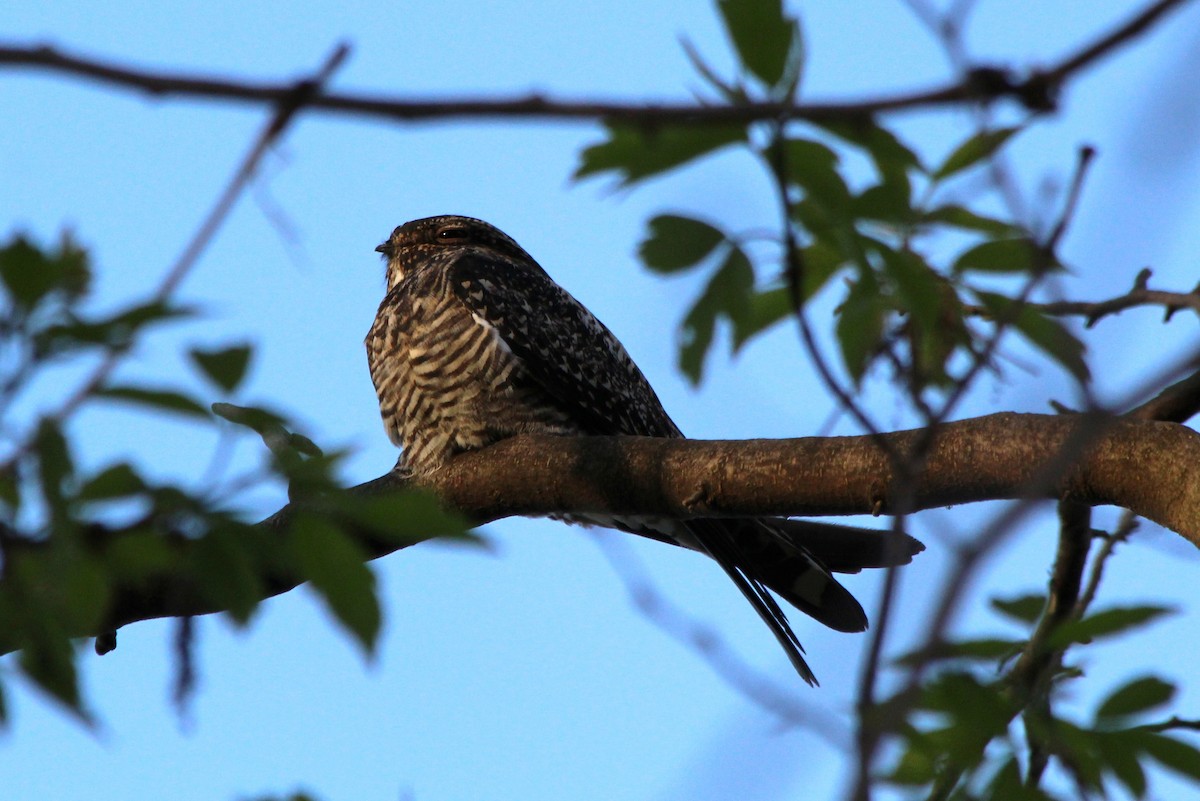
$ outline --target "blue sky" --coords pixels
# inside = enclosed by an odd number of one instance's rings
[[[115,654],[82,657],[83,678],[103,725],[87,732],[36,693],[18,685],[0,750],[5,799],[227,799],[306,788],[323,799],[676,799],[832,797],[845,781],[842,754],[809,728],[787,728],[729,686],[700,658],[643,619],[589,533],[546,521],[510,520],[488,526],[489,550],[426,544],[375,563],[388,616],[378,657],[369,665],[306,589],[266,603],[246,633],[212,617],[199,622],[199,691],[182,719],[170,708],[171,628],[151,622],[123,629]],[[720,346],[699,392],[675,371],[675,326],[700,287],[699,276],[662,280],[640,269],[634,254],[649,215],[681,210],[752,228],[775,224],[770,188],[742,156],[715,159],[631,193],[568,181],[581,147],[599,138],[595,125],[539,122],[398,125],[313,115],[298,121],[181,291],[206,317],[162,332],[130,358],[121,375],[212,393],[187,370],[181,347],[251,341],[258,347],[249,380],[235,399],[285,408],[320,445],[353,447],[345,478],[354,484],[388,470],[396,455],[381,429],[361,342],[384,288],[375,246],[399,222],[436,213],[471,213],[503,227],[623,339],[684,431],[703,437],[797,436],[820,431],[835,408],[811,375],[791,330],[761,338],[731,363]],[[560,98],[682,99],[699,86],[678,43],[683,34],[721,68],[730,63],[715,13],[706,4],[612,0],[596,4],[134,2],[111,4],[45,1],[0,8],[0,39],[43,43],[135,64],[276,80],[309,72],[343,39],[355,49],[333,86],[406,95],[513,95],[538,90]],[[42,74],[0,71],[0,228],[51,240],[66,227],[91,248],[99,270],[98,309],[144,294],[167,270],[264,121],[264,111],[202,102],[161,102]],[[1200,129],[1200,11],[1193,7],[1071,86],[1060,115],[1020,138],[1014,153],[1028,199],[1067,181],[1078,144],[1093,143],[1100,153],[1064,253],[1080,269],[1063,283],[1068,294],[1092,299],[1122,292],[1140,267],[1153,265],[1156,286],[1185,290],[1195,285],[1200,237],[1200,165],[1194,131]],[[844,726],[865,641],[794,619],[822,688],[802,687],[769,635],[711,562],[655,544],[602,535],[650,576],[656,588],[799,701]],[[900,1],[863,0],[855,4],[800,3],[809,49],[807,98],[844,98],[926,85],[948,77],[944,56]],[[1080,708],[1124,677],[1154,671],[1185,678],[1194,666],[1178,644],[1195,642],[1194,549],[1149,524],[1108,570],[1104,603],[1175,602],[1188,611],[1139,638],[1096,649]],[[971,53],[1024,65],[1045,64],[1141,6],[1117,2],[982,2],[967,37]],[[74,429],[85,464],[132,458],[161,476],[196,481],[217,444],[209,432],[108,407],[87,412]],[[1118,398],[1195,337],[1194,321],[1140,310],[1103,323],[1090,338],[1100,392]],[[931,594],[947,563],[946,542],[979,529],[1000,507],[993,504],[920,514],[912,529],[931,546],[902,578],[897,648],[920,637]],[[960,618],[962,627],[1004,630],[986,611],[986,597],[1040,590],[1053,553],[1049,507],[995,560]],[[1046,411],[1048,399],[1074,401],[1067,381],[1014,342],[1006,376],[978,388],[961,416],[995,410]],[[945,154],[972,129],[965,113],[908,115],[899,127],[930,161]],[[884,427],[911,423],[901,404],[881,387],[867,401]],[[267,515],[284,501],[281,493],[264,490],[245,500],[249,515]],[[871,611],[881,577],[868,575],[846,581]],[[234,465],[255,465],[260,452],[248,439],[235,449]],[[1195,716],[1200,690],[1190,682],[1178,708]],[[51,400],[69,384],[64,377],[39,395]],[[813,311],[827,321],[834,294]]]

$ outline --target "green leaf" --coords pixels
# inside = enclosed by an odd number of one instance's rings
[[[148,577],[176,571],[179,553],[178,543],[152,530],[130,530],[121,533],[106,544],[104,551],[109,571],[114,578],[136,585]]]
[[[775,87],[781,84],[789,70],[789,63],[799,50],[800,38],[795,18],[784,15],[781,0],[718,0],[718,7],[735,50],[745,68],[768,87]],[[791,72],[798,70],[798,66],[792,66]]]
[[[581,162],[573,176],[575,180],[607,172],[616,172],[622,185],[627,186],[678,167],[723,147],[746,140],[746,131],[742,125],[715,125],[648,128],[616,123],[607,123],[607,140],[583,150]]]
[[[866,117],[853,120],[837,120],[819,121],[814,124],[835,136],[865,151],[874,162],[881,175],[893,170],[924,169],[917,155],[894,134],[871,119]]]
[[[848,217],[851,200],[851,193],[839,170],[839,158],[836,152],[824,144],[813,140],[798,138],[786,141],[786,165],[789,180],[801,188],[805,194],[805,204],[808,208],[806,226],[813,233],[845,221]],[[797,208],[798,214],[803,215],[805,210]]]
[[[15,518],[21,503],[21,486],[14,466],[0,472],[0,504],[7,508],[6,514],[10,520]]]
[[[40,687],[85,721],[89,719],[83,708],[79,691],[73,651],[70,640],[59,632],[58,636],[46,634],[25,641],[19,656],[19,661],[22,671]]]
[[[1117,689],[1105,699],[1095,713],[1096,722],[1112,723],[1128,717],[1137,715],[1168,703],[1174,698],[1177,690],[1175,685],[1153,676],[1146,676],[1132,681]]]
[[[953,271],[959,275],[969,272],[1004,273],[1027,273],[1042,272],[1056,266],[1048,260],[1048,256],[1027,237],[991,240],[973,246],[959,256],[953,267]]]
[[[209,599],[226,612],[240,625],[247,624],[266,593],[254,553],[254,533],[237,526],[219,526],[193,542],[190,550],[193,571],[198,585]]]
[[[1112,636],[1145,626],[1160,618],[1175,613],[1173,608],[1154,605],[1142,605],[1140,606],[1117,607],[1092,614],[1080,620],[1068,622],[1057,628],[1048,639],[1048,647],[1052,649],[1061,649],[1072,643],[1089,642],[1096,639]]]
[[[674,215],[658,215],[649,222],[649,231],[639,250],[643,262],[652,270],[662,273],[670,273],[696,265],[709,255],[725,238],[723,232],[708,223],[697,219]]]
[[[911,185],[905,173],[898,172],[890,179],[870,187],[854,198],[850,206],[850,212],[859,218],[906,226],[912,224],[917,216],[911,204]]]
[[[1117,778],[1136,799],[1144,797],[1147,787],[1146,775],[1141,763],[1141,755],[1137,747],[1136,737],[1131,737],[1128,731],[1108,732],[1097,732],[1095,739],[1099,758],[1106,771]]]
[[[73,475],[74,467],[68,444],[56,422],[44,417],[40,422],[35,442],[38,459],[39,478],[43,494],[53,516],[57,517],[67,514],[63,498],[64,483]]]
[[[1090,371],[1085,358],[1086,345],[1065,326],[1030,307],[1025,307],[1013,325],[1023,334],[1026,339],[1053,358],[1081,383],[1087,383],[1090,378]]]
[[[91,278],[91,272],[86,252],[73,243],[69,236],[64,236],[56,251],[44,250],[22,235],[18,235],[0,248],[0,280],[18,309],[29,311],[52,292],[59,291],[70,301],[86,294]]]
[[[906,312],[921,326],[927,329],[936,329],[941,313],[942,279],[920,256],[910,250],[896,250],[884,247],[879,250],[882,257],[883,271],[896,287],[900,310]]]
[[[749,260],[739,248],[733,247],[683,321],[679,357],[680,368],[695,386],[702,378],[704,360],[710,349],[717,319],[723,316],[731,320],[735,331],[739,325],[746,325],[750,311],[749,299],[754,286],[754,272]]]
[[[1040,619],[1046,604],[1046,596],[1035,594],[1030,594],[1006,599],[992,598],[989,603],[994,610],[1020,623],[1033,624]]]
[[[139,386],[108,386],[97,391],[97,397],[140,405],[163,411],[171,412],[204,419],[210,419],[209,411],[201,404],[184,394],[175,390],[163,389],[150,389]]]
[[[134,305],[112,315],[92,320],[81,319],[70,316],[67,322],[49,326],[35,335],[39,353],[56,354],[87,346],[102,346],[119,349],[130,346],[139,332],[149,325],[195,315],[193,309],[171,305],[160,300]]]
[[[749,340],[767,330],[790,315],[792,309],[788,290],[782,286],[768,290],[751,292],[746,315],[734,321],[732,352],[737,353]]]
[[[844,363],[855,384],[860,384],[868,367],[878,353],[885,319],[888,310],[879,290],[878,284],[871,272],[861,272],[857,280],[851,282],[849,291],[845,300],[839,308],[836,326],[836,334],[842,353]]]
[[[813,243],[802,249],[802,264],[803,272],[801,292],[801,300],[805,303],[827,285],[829,281],[846,263],[846,259],[842,251],[825,239],[816,239]]]
[[[991,156],[1022,128],[1016,127],[1006,127],[975,134],[964,142],[950,154],[944,162],[932,173],[933,181],[939,181],[968,168]]]
[[[290,549],[301,573],[309,580],[338,620],[360,643],[369,655],[373,653],[382,620],[373,574],[366,564],[366,555],[359,546],[336,526],[324,519],[307,514],[298,514],[291,525]]]
[[[975,294],[996,320],[1006,320],[1032,344],[1050,356],[1082,383],[1090,379],[1090,370],[1085,359],[1085,344],[1065,326],[1030,305],[1023,305],[1014,320],[1013,313],[1014,300],[1003,295],[975,290]]]
[[[214,414],[240,426],[246,427],[258,434],[272,454],[278,458],[287,456],[294,460],[300,454],[306,455],[321,454],[320,449],[307,438],[289,431],[283,424],[287,421],[284,417],[270,410],[259,407],[245,407],[227,403],[214,403],[211,408]]]
[[[78,497],[85,501],[106,500],[134,495],[145,489],[145,482],[130,464],[122,462],[109,467],[87,480],[79,490]]]
[[[225,402],[213,403],[211,408],[214,414],[235,424],[249,428],[259,434],[275,428],[282,428],[285,418],[277,413],[261,407],[241,406]]]
[[[190,355],[194,363],[211,381],[228,393],[233,392],[244,378],[252,353],[252,348],[248,345],[240,345],[218,350],[191,349]]]
[[[940,644],[931,652],[923,650],[914,651],[904,654],[896,660],[897,664],[908,665],[919,664],[928,661],[955,660],[994,662],[1004,659],[1019,651],[1025,642],[1020,640],[997,638],[981,638],[976,639],[948,641]]]
[[[55,565],[54,579],[58,584],[61,607],[59,619],[71,631],[94,631],[101,625],[108,610],[111,593],[107,572],[97,560],[85,557],[75,557],[63,564]]]
[[[1023,232],[1019,226],[994,218],[979,214],[960,205],[947,204],[926,212],[921,221],[928,223],[939,223],[964,230],[979,232],[994,237],[1007,239],[1020,236]]]
[[[305,456],[312,457],[320,457],[324,456],[324,452],[311,439],[304,435],[293,432],[289,432],[288,443],[292,449]]]
[[[1010,756],[993,775],[988,786],[988,792],[981,797],[998,801],[1055,801],[1055,797],[1048,794],[1039,787],[1031,787],[1022,779],[1018,761],[1015,756]]]
[[[438,498],[432,493],[420,490],[407,489],[401,492],[392,492],[366,498],[347,494],[337,496],[337,510],[355,523],[370,530],[373,536],[400,546],[408,545],[436,537],[451,537],[480,545],[483,541],[469,532],[470,523],[458,513],[444,508]]]
[[[1194,780],[1200,781],[1200,750],[1191,744],[1160,733],[1140,731],[1138,742],[1144,751],[1162,765]]]

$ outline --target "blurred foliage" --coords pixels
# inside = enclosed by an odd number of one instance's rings
[[[634,186],[735,148],[750,154],[776,186],[781,212],[775,235],[731,230],[719,223],[677,210],[650,218],[639,252],[645,267],[663,275],[702,274],[701,289],[679,325],[680,370],[698,385],[723,327],[734,354],[759,334],[794,322],[820,292],[837,299],[833,333],[841,358],[842,377],[856,390],[873,377],[888,380],[926,419],[936,419],[934,400],[956,396],[982,366],[993,370],[996,343],[1007,333],[1021,336],[1081,384],[1091,380],[1084,345],[1072,330],[1029,303],[1032,290],[1047,277],[1060,270],[1053,225],[1042,235],[995,209],[1006,206],[975,190],[979,174],[1035,120],[972,132],[939,161],[926,164],[913,148],[875,118],[834,122],[758,121],[659,128],[609,124],[603,139],[584,150],[575,177],[609,176],[623,187]],[[1111,691],[1088,722],[1069,721],[1056,704],[1082,671],[1063,664],[1069,652],[1107,637],[1135,634],[1170,610],[1155,606],[1116,608],[1086,615],[1082,610],[1040,635],[1047,598],[994,599],[995,612],[1027,629],[1021,637],[956,638],[897,661],[926,678],[862,714],[899,748],[885,781],[923,796],[959,799],[1051,799],[1061,797],[1042,786],[1045,760],[1053,759],[1076,796],[1109,796],[1115,786],[1137,799],[1149,793],[1145,768],[1154,763],[1194,779],[1200,778],[1200,751],[1170,731],[1197,727],[1179,720],[1150,726],[1146,718],[1175,698],[1176,684],[1158,676],[1140,676]],[[799,91],[804,55],[799,23],[784,14],[779,0],[719,0],[718,5],[737,64],[733,78],[723,78],[685,41],[687,54],[718,103],[791,102]]]
[[[789,320],[792,311],[840,278],[844,290],[835,331],[847,377],[858,386],[880,362],[895,367],[897,377],[914,395],[956,388],[999,327],[1010,328],[1040,348],[1081,381],[1088,377],[1083,344],[1070,330],[1022,301],[1023,285],[1061,267],[1051,246],[1014,220],[942,199],[953,195],[953,181],[981,167],[1023,130],[1020,126],[1003,127],[971,134],[937,165],[924,165],[911,147],[877,121],[866,117],[852,121],[784,124],[756,121],[740,126],[709,124],[634,127],[624,123],[608,125],[604,139],[584,150],[574,177],[613,176],[621,186],[633,186],[733,146],[749,152],[773,178],[787,202],[787,236],[778,236],[776,252],[753,260],[745,247],[762,233],[741,234],[680,212],[652,218],[640,251],[647,268],[661,272],[710,271],[710,278],[680,327],[679,365],[693,383],[700,383],[719,320],[728,324],[733,352],[757,335]],[[688,52],[704,80],[717,96],[734,105],[750,101],[790,101],[798,91],[804,52],[798,23],[784,16],[778,2],[742,0],[718,4],[741,68],[736,78],[725,81],[692,50]],[[874,179],[854,185],[844,164],[863,160],[873,168]],[[1010,295],[998,292],[991,286],[997,276],[1019,279]],[[969,307],[983,305],[989,314],[970,319]],[[959,243],[957,255],[942,254],[946,242]]]
[[[437,535],[462,536],[465,525],[422,493],[355,498],[344,493],[336,474],[343,452],[325,453],[278,412],[224,402],[210,405],[181,388],[115,382],[98,366],[123,354],[156,326],[193,315],[192,311],[158,300],[135,303],[113,315],[87,312],[91,274],[89,254],[67,237],[55,247],[43,247],[19,235],[0,245],[0,280],[3,290],[0,329],[0,433],[4,434],[0,462],[0,653],[19,651],[17,664],[24,675],[85,722],[92,718],[77,679],[77,638],[100,631],[129,611],[127,606],[179,593],[205,609],[221,610],[240,626],[250,622],[259,603],[279,580],[309,580],[336,620],[370,655],[380,629],[382,616],[363,538],[399,546]],[[214,438],[238,429],[258,435],[266,446],[262,468],[255,475],[204,488],[155,481],[143,467],[120,461],[85,471],[77,462],[72,444],[72,421],[88,405],[114,402],[176,415],[183,423],[211,428]],[[237,393],[254,355],[251,345],[190,348],[187,360],[214,389],[225,396]],[[299,509],[283,526],[251,525],[233,502],[248,485],[282,483]],[[25,396],[42,374],[73,360],[85,369],[76,394],[58,407],[39,408],[47,399]],[[115,647],[114,634],[97,640],[98,651]],[[0,686],[0,722],[6,715]]]
[[[463,535],[463,524],[422,494],[350,498],[336,481],[341,452],[325,452],[277,411],[225,401],[211,404],[178,387],[112,383],[105,372],[62,405],[19,416],[14,410],[37,376],[63,362],[85,364],[118,357],[157,328],[197,312],[154,297],[102,315],[85,310],[92,274],[88,252],[68,237],[50,248],[17,236],[0,246],[0,434],[0,638],[1,652],[19,651],[19,670],[83,721],[92,719],[77,680],[77,636],[104,630],[131,593],[148,599],[183,590],[244,626],[280,576],[306,578],[344,630],[370,655],[383,618],[368,558],[368,541],[402,545],[436,535]],[[953,395],[981,364],[991,369],[990,350],[1006,330],[1020,335],[1083,384],[1090,378],[1084,345],[1070,329],[1028,304],[1030,288],[1061,268],[1052,239],[957,190],[1036,120],[973,132],[933,164],[877,119],[640,125],[610,120],[601,140],[582,152],[575,179],[605,176],[628,188],[737,148],[752,155],[778,191],[781,221],[772,235],[731,230],[719,222],[676,211],[651,218],[639,252],[647,268],[665,275],[699,275],[701,290],[680,324],[679,366],[697,384],[723,330],[734,353],[762,333],[792,322],[819,293],[837,294],[833,332],[845,380],[855,387],[884,375],[923,412],[929,399]],[[1088,720],[1070,720],[1057,709],[1062,696],[1083,674],[1066,657],[1102,638],[1137,634],[1171,610],[1153,605],[1075,614],[1043,635],[1045,596],[993,599],[993,611],[1022,628],[1021,635],[950,639],[896,660],[922,679],[862,713],[890,742],[891,767],[879,778],[905,791],[953,799],[1053,799],[1067,796],[1043,786],[1042,771],[1050,759],[1073,796],[1148,795],[1150,764],[1200,781],[1200,750],[1175,733],[1197,725],[1172,718],[1153,722],[1177,697],[1177,683],[1155,674],[1134,677],[1106,693]],[[297,508],[284,525],[251,525],[235,503],[244,483],[203,489],[162,482],[126,461],[83,470],[74,457],[71,422],[79,409],[95,402],[175,414],[183,424],[256,434],[265,446],[262,468],[252,481],[281,483]],[[804,41],[798,20],[785,14],[780,0],[717,0],[736,62],[735,76],[724,78],[685,40],[685,52],[717,103],[794,102],[804,74]],[[254,358],[252,345],[204,343],[187,349],[186,360],[222,398],[236,395]],[[1018,667],[1029,663],[1048,666],[1033,682]],[[116,643],[112,633],[96,640],[98,649]],[[0,684],[0,722],[6,717]]]

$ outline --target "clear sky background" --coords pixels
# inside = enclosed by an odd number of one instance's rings
[[[654,587],[815,716],[823,728],[790,727],[728,685],[698,654],[662,633],[636,610],[593,535],[552,522],[511,520],[486,527],[490,550],[424,544],[375,563],[388,616],[377,659],[368,664],[306,589],[266,603],[247,633],[213,617],[198,622],[199,690],[182,717],[171,708],[171,626],[153,621],[124,629],[113,655],[81,658],[83,680],[103,725],[89,732],[23,684],[10,697],[11,728],[0,735],[0,798],[207,801],[305,789],[324,799],[617,799],[828,798],[843,789],[845,757],[827,738],[844,735],[866,637],[829,633],[798,614],[793,617],[823,687],[804,688],[759,620],[714,565],[695,555],[617,534],[599,537]],[[695,437],[797,436],[824,430],[833,410],[789,329],[758,340],[732,363],[720,343],[703,388],[694,392],[675,369],[675,329],[702,278],[658,279],[639,267],[634,253],[648,215],[681,210],[748,227],[776,224],[770,187],[742,156],[715,159],[630,193],[568,181],[581,147],[599,138],[596,126],[576,123],[443,123],[407,125],[313,115],[300,118],[180,293],[207,316],[160,332],[122,367],[124,378],[183,385],[218,401],[186,367],[183,347],[251,341],[258,347],[250,378],[234,400],[282,407],[323,447],[353,447],[344,478],[353,484],[386,472],[397,455],[382,431],[361,342],[383,292],[383,271],[373,248],[401,221],[443,212],[479,215],[506,230],[621,337],[683,429]],[[678,44],[684,34],[719,67],[731,64],[714,10],[702,2],[615,0],[600,3],[162,2],[94,3],[48,0],[0,6],[0,39],[45,43],[143,66],[275,80],[310,72],[341,39],[355,48],[333,87],[408,95],[514,95],[536,90],[561,98],[685,99],[699,84]],[[165,273],[264,122],[268,111],[206,102],[155,101],[59,77],[0,70],[0,234],[23,230],[48,243],[67,228],[92,249],[99,276],[96,309],[143,296]],[[1194,5],[1070,86],[1061,113],[1018,141],[1016,166],[1032,208],[1068,180],[1079,144],[1095,144],[1100,154],[1063,254],[1080,269],[1062,285],[1070,296],[1093,299],[1124,292],[1141,266],[1152,265],[1157,287],[1187,290],[1196,284],[1200,246],[1200,9]],[[1195,549],[1148,523],[1109,569],[1102,603],[1178,603],[1185,612],[1143,636],[1095,649],[1077,700],[1082,711],[1124,678],[1153,671],[1186,680],[1179,713],[1197,717]],[[861,0],[854,3],[792,3],[807,25],[807,99],[851,98],[926,85],[949,77],[945,57],[901,1]],[[966,37],[972,54],[1019,65],[1047,63],[1142,7],[1140,1],[981,2]],[[216,440],[175,418],[139,416],[114,407],[83,414],[74,429],[85,465],[132,458],[160,476],[195,482],[209,466]],[[1183,315],[1165,327],[1149,309],[1104,322],[1089,338],[1100,391],[1115,399],[1196,338],[1195,320]],[[952,541],[983,526],[1000,504],[920,514],[911,527],[930,547],[904,574],[896,648],[919,637]],[[979,630],[1009,632],[986,609],[986,598],[1041,590],[1055,543],[1049,506],[993,562],[958,623]],[[960,416],[995,410],[1046,411],[1048,400],[1077,401],[1064,378],[1013,342],[1006,376],[978,388]],[[906,115],[900,129],[933,162],[971,132],[966,112]],[[881,390],[869,402],[884,427],[909,424],[903,405]],[[266,516],[286,500],[275,488],[246,498],[247,517]],[[874,609],[880,575],[846,580],[868,610]],[[241,439],[232,465],[255,465],[261,444]],[[1157,781],[1158,798],[1184,798],[1180,784]],[[39,395],[50,401],[71,385],[65,375]],[[813,313],[827,321],[835,291]],[[829,430],[854,433],[845,419]]]

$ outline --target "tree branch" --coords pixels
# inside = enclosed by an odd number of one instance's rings
[[[764,515],[841,515],[890,510],[891,466],[883,449],[870,436],[776,440],[716,441],[615,437],[558,437],[518,436],[477,452],[462,454],[422,483],[477,524],[512,515],[545,515],[564,512],[659,515],[671,517]],[[1200,434],[1177,424],[1113,418],[1002,413],[942,425],[927,452],[924,469],[912,479],[911,510],[988,500],[1020,498],[1068,499],[1087,505],[1116,504],[1164,525],[1200,547]],[[90,636],[140,620],[222,612],[180,576],[170,573],[113,588],[109,618],[97,630],[72,632],[73,636]],[[371,559],[387,555],[408,545],[361,530],[349,530]],[[390,473],[346,491],[360,497],[403,490],[411,484],[405,477]],[[262,579],[266,597],[288,592],[304,580],[283,565]],[[923,432],[914,430],[880,434],[897,451],[906,452]],[[288,505],[259,525],[282,536],[296,507]],[[98,540],[97,548],[119,548],[122,534]],[[176,537],[172,547],[191,548],[194,541]],[[0,654],[13,649],[0,632]]]
[[[1099,301],[1057,301],[1045,303],[1028,303],[1029,307],[1054,316],[1081,316],[1085,318],[1085,326],[1089,328],[1105,317],[1117,314],[1127,309],[1143,306],[1162,306],[1165,320],[1169,320],[1175,313],[1183,309],[1190,309],[1200,315],[1200,284],[1188,293],[1150,289],[1147,284],[1152,272],[1147,267],[1139,272],[1130,291],[1122,295]],[[991,317],[991,312],[982,306],[968,305],[963,308],[968,313],[983,317]]]
[[[1052,111],[1063,85],[1084,69],[1150,29],[1168,13],[1188,0],[1157,0],[1123,24],[1047,67],[1018,80],[1008,68],[984,65],[968,72],[961,80],[934,87],[879,98],[794,105],[787,103],[751,103],[735,106],[708,106],[695,103],[636,103],[552,100],[536,94],[505,100],[473,99],[417,100],[343,93],[321,93],[305,98],[304,108],[326,112],[409,121],[471,117],[499,119],[521,118],[607,120],[647,125],[746,122],[754,120],[804,119],[814,121],[843,120],[902,110],[965,103],[988,103],[1008,97],[1035,111]],[[0,66],[37,69],[66,74],[150,94],[155,97],[185,97],[271,105],[289,102],[294,97],[294,82],[262,83],[146,70],[68,54],[48,45],[24,46],[0,44]]]

